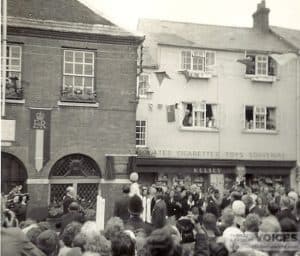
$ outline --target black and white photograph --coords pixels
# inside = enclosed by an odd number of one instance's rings
[[[18,0],[0,0],[1,23],[0,68],[1,94],[0,101],[1,123],[1,256],[300,256],[300,0],[294,0]]]

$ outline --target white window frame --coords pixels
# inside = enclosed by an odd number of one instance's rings
[[[136,147],[146,147],[147,145],[147,120],[136,120]],[[138,144],[137,141],[139,141],[139,143],[144,142],[144,144]],[[145,125],[143,126],[142,127],[142,123],[143,121]],[[140,128],[140,130],[138,133],[137,128]],[[139,137],[137,136],[138,134],[140,135]],[[143,127],[144,129],[142,132]]]
[[[245,130],[250,131],[256,131],[271,132],[275,132],[277,129],[277,108],[272,106],[262,106],[246,105],[244,108],[244,113],[245,121],[244,126]],[[267,129],[267,110],[269,109],[274,109],[275,111],[275,129]],[[253,120],[252,118],[253,123],[253,127],[249,129],[247,126],[246,113],[246,108],[248,107],[252,107],[253,115]],[[258,124],[262,124],[263,125],[258,125]]]
[[[196,50],[182,50],[181,53],[181,68],[184,70],[194,71],[203,72],[210,72],[215,67],[216,63],[216,51],[198,49]],[[210,55],[213,54],[213,64],[209,64],[208,62],[209,58],[208,56]],[[201,63],[198,61],[202,59]]]
[[[255,74],[259,76],[270,76],[268,75],[269,71],[268,68],[269,60],[267,55],[256,55],[255,58]],[[265,70],[265,72],[262,72],[262,70]]]
[[[8,44],[7,47],[6,66],[6,74],[7,78],[12,77],[14,77],[10,74],[14,73],[17,73],[18,81],[20,83],[21,83],[22,67],[22,47],[18,45],[10,44]],[[12,49],[15,48],[19,49],[19,56],[17,57],[13,57],[12,54]],[[18,60],[19,61],[19,65],[12,65],[12,61],[14,60]]]
[[[179,118],[180,122],[180,125],[181,129],[186,130],[217,130],[219,129],[218,125],[218,121],[217,119],[218,114],[217,112],[215,117],[214,115],[214,120],[215,124],[210,127],[209,126],[206,119],[207,105],[211,105],[212,109],[214,105],[218,113],[219,109],[219,105],[215,103],[209,103],[205,102],[201,101],[203,102],[182,102],[183,108],[182,112],[185,112],[187,104],[192,104],[193,108],[192,115],[192,125],[190,126],[185,126],[182,124],[184,117],[185,113]]]
[[[149,81],[150,77],[149,74],[147,74],[143,73],[139,75],[138,79],[138,83],[137,94],[139,98],[147,98],[147,93],[149,89]]]
[[[70,89],[73,93],[73,94],[77,91],[75,90],[80,90],[82,91],[81,95],[85,95],[85,89],[88,90],[88,88],[91,95],[95,92],[95,52],[86,50],[68,49],[64,49],[63,68],[63,90],[68,89]],[[71,64],[73,65],[72,70],[73,68],[73,72],[66,72],[66,64]],[[76,61],[76,53],[78,54],[79,53],[83,54],[82,58],[82,62],[80,62]],[[82,84],[78,86],[79,85],[75,85],[75,81],[76,77],[78,77],[82,78]],[[82,73],[76,73],[75,69],[77,64],[82,66]],[[91,54],[92,58],[92,62],[85,62],[86,54]],[[73,60],[71,61],[66,60],[66,54],[68,53],[72,53],[72,56]],[[66,82],[66,77],[72,77],[72,85],[67,85]],[[91,74],[85,74],[85,69],[87,66],[91,66]],[[85,79],[88,79],[86,78],[91,79],[91,86],[86,86],[85,83]]]

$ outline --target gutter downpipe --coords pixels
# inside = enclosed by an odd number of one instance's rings
[[[2,41],[1,39],[2,45],[2,68],[1,66],[2,72],[2,85],[1,110],[1,115],[2,117],[5,116],[5,103],[6,83],[6,66],[7,46],[7,0],[2,0],[2,16]]]

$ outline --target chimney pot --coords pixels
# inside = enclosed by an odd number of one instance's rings
[[[263,1],[257,5],[257,9],[255,13],[253,15],[253,28],[259,30],[263,32],[265,32],[269,30],[269,15],[270,9],[266,8],[266,5],[265,0],[261,0]]]

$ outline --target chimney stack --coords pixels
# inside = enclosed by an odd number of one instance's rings
[[[267,32],[269,29],[269,15],[270,9],[266,8],[265,0],[261,0],[263,1],[257,5],[257,9],[255,13],[251,16],[253,16],[253,28],[259,30],[263,32]]]

